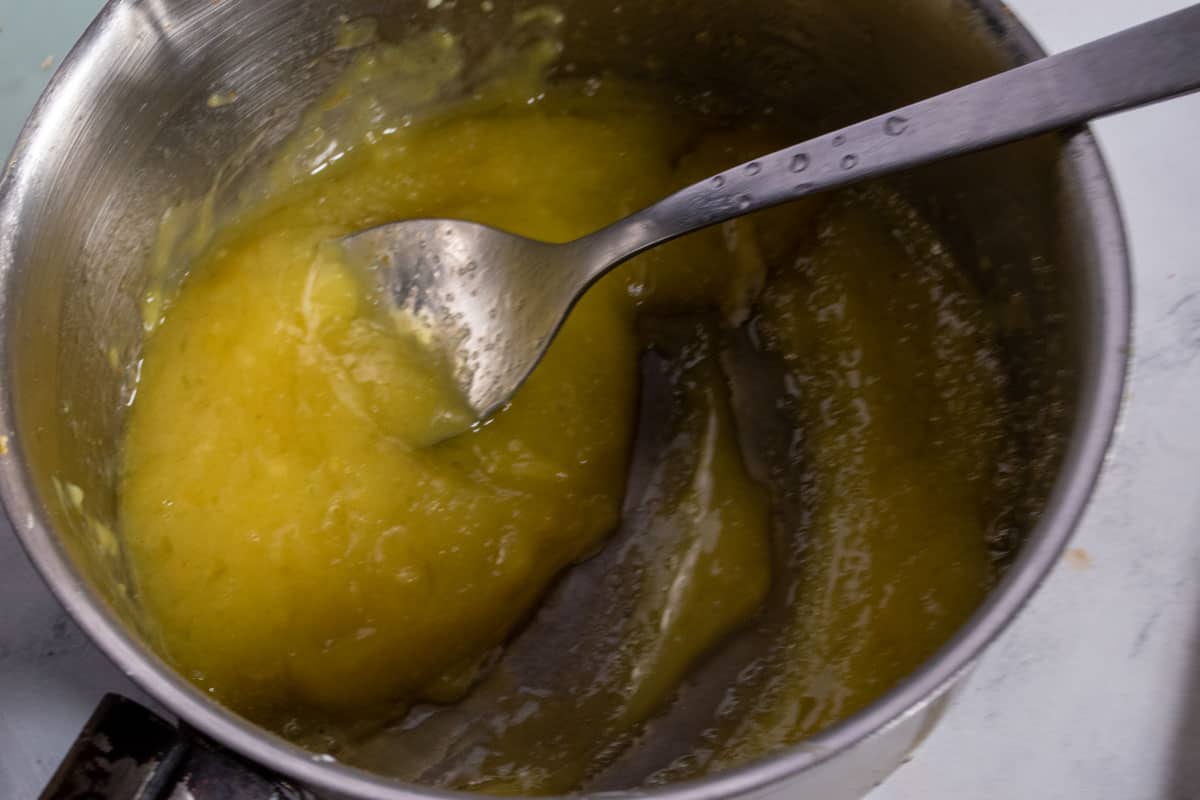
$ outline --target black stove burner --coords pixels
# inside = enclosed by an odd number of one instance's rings
[[[106,694],[42,794],[41,800],[240,800],[315,800],[314,796],[261,769],[193,731],[175,727],[141,705],[119,695]]]

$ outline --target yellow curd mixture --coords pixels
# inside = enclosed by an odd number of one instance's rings
[[[933,236],[897,198],[875,191],[801,202],[681,240],[622,267],[589,291],[512,405],[484,425],[445,439],[471,422],[439,366],[397,327],[386,306],[326,243],[348,232],[391,220],[436,216],[470,219],[552,242],[584,235],[707,174],[788,143],[757,123],[725,130],[646,89],[609,80],[544,82],[540,69],[554,48],[514,56],[515,68],[468,88],[455,40],[435,33],[402,45],[367,43],[272,165],[266,191],[220,228],[173,297],[153,298],[138,392],[128,419],[119,521],[148,630],[163,653],[191,680],[240,713],[339,758],[426,782],[498,792],[566,792],[600,772],[649,718],[668,711],[679,683],[738,632],[768,631],[770,644],[726,687],[725,700],[689,753],[646,779],[669,780],[741,762],[818,730],[877,697],[941,645],[981,600],[992,577],[984,528],[1000,431],[1000,374],[979,304]],[[521,671],[505,662],[504,647],[519,630],[536,641],[539,603],[565,569],[600,552],[623,519],[635,529],[615,563],[632,563],[628,608],[599,659],[578,666],[574,681],[499,702],[505,719],[450,769],[406,767],[387,743],[410,709],[463,702]],[[723,332],[749,318],[759,349],[782,364],[792,438],[778,444],[785,467],[752,478],[721,362]],[[639,355],[648,346],[665,350],[675,431],[650,481],[658,489],[623,511],[639,406]],[[683,312],[701,319],[685,349],[660,346],[638,319]],[[579,637],[605,635],[580,619]]]

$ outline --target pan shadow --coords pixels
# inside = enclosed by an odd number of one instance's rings
[[[1176,711],[1177,719],[1171,756],[1168,800],[1195,800],[1200,797],[1200,614],[1196,614],[1195,628],[1190,633],[1188,651],[1190,655],[1190,663],[1185,684],[1185,690],[1180,693],[1180,700]]]

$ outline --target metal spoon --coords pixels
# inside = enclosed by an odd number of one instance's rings
[[[1200,4],[1168,16],[764,156],[701,181],[586,237],[562,244],[544,243],[466,221],[423,219],[387,224],[343,238],[342,245],[350,259],[372,266],[400,309],[411,313],[428,329],[430,341],[448,360],[456,383],[480,420],[503,408],[537,364],[573,305],[594,281],[630,257],[676,237],[802,196],[1070,126],[1111,113],[1200,89]]]

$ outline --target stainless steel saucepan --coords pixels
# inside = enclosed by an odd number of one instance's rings
[[[66,59],[24,128],[0,186],[0,467],[0,496],[28,553],[62,603],[114,662],[179,718],[237,752],[322,794],[356,798],[450,797],[452,793],[408,785],[315,757],[225,710],[180,676],[149,649],[134,615],[115,517],[119,436],[129,397],[128,369],[139,357],[142,323],[139,309],[152,242],[165,209],[204,196],[219,169],[234,186],[239,168],[262,160],[296,124],[303,109],[338,75],[333,33],[339,17],[377,16],[385,36],[438,23],[458,31],[477,52],[489,41],[489,21],[516,8],[514,0],[495,0],[483,14],[477,3],[412,0],[112,0]],[[917,671],[875,703],[802,744],[728,773],[645,792],[669,800],[786,796],[831,800],[860,796],[889,774],[924,737],[979,654],[1009,623],[1052,567],[1088,500],[1116,421],[1126,364],[1130,321],[1129,267],[1119,213],[1107,172],[1090,132],[1081,129],[922,169],[897,183],[939,230],[990,304],[1021,297],[1020,310],[1000,332],[1016,411],[1013,432],[1027,456],[1024,517],[1010,533],[1018,547],[1004,578],[959,633]],[[797,139],[963,84],[1040,55],[1038,45],[998,0],[879,2],[868,0],[649,0],[617,6],[585,0],[562,0],[567,21],[564,60],[582,73],[597,67],[760,108],[768,106]],[[88,520],[63,501],[63,491],[82,491],[88,499]],[[235,89],[236,104],[206,103],[206,99]]]

